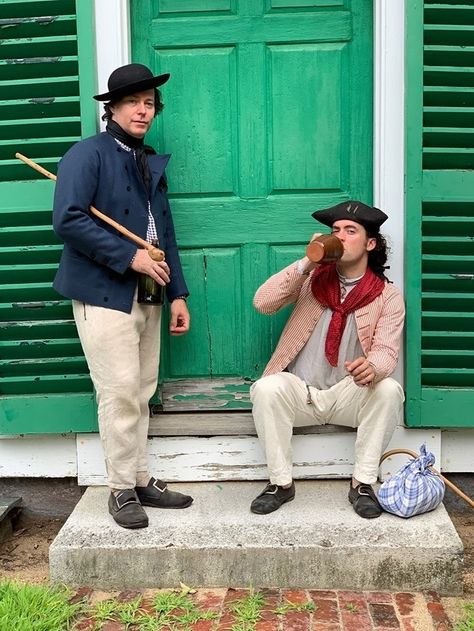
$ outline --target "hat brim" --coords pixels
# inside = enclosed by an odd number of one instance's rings
[[[133,83],[127,85],[105,93],[93,96],[94,99],[98,101],[107,101],[116,100],[128,95],[158,87],[167,82],[170,77],[169,72],[164,74],[160,75]]]

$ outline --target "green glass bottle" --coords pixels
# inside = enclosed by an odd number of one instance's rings
[[[146,274],[140,273],[138,276],[138,285],[137,302],[141,304],[158,305],[162,305],[164,301],[164,286],[160,285],[152,278]]]

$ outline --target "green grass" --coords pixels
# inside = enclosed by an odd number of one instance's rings
[[[134,631],[158,631],[164,628],[179,631],[186,631],[193,624],[201,620],[213,619],[219,617],[217,612],[202,610],[190,599],[186,591],[168,591],[157,593],[152,602],[153,613],[146,612],[142,607],[143,598],[139,596],[133,601],[125,603],[118,602],[115,598],[97,603],[89,612],[89,616],[95,620],[97,631],[108,621],[119,621],[128,628],[133,625]]]
[[[474,601],[463,604],[464,615],[463,619],[456,624],[453,631],[474,631]]]
[[[287,601],[276,609],[277,615],[284,615],[290,611],[294,611],[301,612],[301,611],[312,612],[316,611],[317,608],[315,604],[311,602],[299,603],[294,603]]]
[[[84,603],[70,604],[69,600],[72,595],[70,591],[62,587],[54,587],[29,585],[8,581],[0,582],[0,631],[67,631],[72,628],[72,624],[77,615],[83,611],[85,607]]]
[[[251,590],[249,595],[241,599],[234,601],[229,604],[229,608],[233,613],[236,620],[229,631],[254,631],[257,622],[261,620],[264,609],[265,601],[263,595],[259,592],[254,592]],[[290,612],[295,611],[300,612],[304,611],[309,612],[314,612],[317,608],[312,602],[296,603],[286,601],[281,605],[270,612],[282,616]]]
[[[142,595],[129,602],[122,602],[113,597],[92,605],[82,602],[71,604],[70,600],[73,592],[64,587],[36,586],[7,581],[0,581],[0,631],[74,631],[78,622],[89,618],[93,624],[91,631],[100,631],[106,623],[114,621],[122,623],[126,629],[137,631],[190,631],[198,621],[218,619],[220,612],[200,609],[190,596],[195,591],[181,584],[181,590],[169,590],[157,593],[145,610]],[[265,610],[265,599],[263,593],[250,590],[247,596],[228,604],[228,610],[233,613],[234,621],[228,631],[254,631]],[[317,609],[312,602],[296,603],[286,601],[275,609],[267,610],[281,617],[292,611],[303,611],[312,612]],[[474,631],[472,626],[460,626],[456,631]],[[472,609],[468,615],[474,614]]]
[[[251,591],[247,597],[234,601],[229,604],[229,608],[233,613],[235,617],[235,623],[231,626],[231,631],[251,631],[255,628],[257,621],[261,619],[264,602],[264,598],[260,592],[255,592]]]

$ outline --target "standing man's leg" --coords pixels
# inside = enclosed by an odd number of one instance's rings
[[[99,428],[104,454],[109,486],[111,490],[109,501],[109,509],[115,521],[123,527],[132,528],[146,527],[149,523],[145,512],[138,501],[135,491],[138,453],[137,442],[137,433],[140,420],[140,375],[139,344],[140,332],[144,325],[144,314],[138,309],[138,305],[134,302],[131,314],[73,301],[74,318],[97,396]]]
[[[191,496],[168,490],[166,483],[151,476],[149,472],[147,450],[149,422],[149,402],[155,391],[158,380],[161,335],[160,337],[162,308],[158,306],[140,305],[136,304],[137,308],[143,311],[144,316],[142,329],[140,333],[139,353],[140,371],[140,391],[139,400],[140,416],[137,428],[137,449],[136,490],[138,498],[143,506],[163,508],[184,508],[190,506],[194,500]]]

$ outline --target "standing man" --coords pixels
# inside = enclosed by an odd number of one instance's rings
[[[272,314],[290,303],[295,305],[274,353],[265,369],[263,377],[252,386],[253,415],[258,435],[266,453],[270,482],[251,505],[252,512],[259,514],[270,513],[295,497],[295,487],[292,477],[292,460],[291,441],[293,426],[333,424],[358,428],[355,449],[355,466],[348,497],[356,513],[363,518],[377,518],[382,511],[371,485],[377,480],[379,460],[397,424],[402,421],[404,395],[401,386],[390,377],[397,363],[405,312],[403,299],[398,289],[388,282],[384,275],[387,252],[386,241],[378,230],[387,217],[381,210],[356,201],[348,201],[312,214],[315,219],[330,227],[343,244],[344,254],[337,264],[317,265],[306,257],[290,265],[266,281],[257,291],[253,302],[259,313]]]
[[[53,227],[65,243],[54,286],[58,292],[72,300],[74,317],[97,397],[99,426],[110,490],[109,511],[116,523],[125,528],[140,528],[148,526],[148,517],[142,506],[183,509],[192,503],[192,497],[168,490],[165,483],[152,477],[148,470],[146,449],[149,420],[149,401],[156,389],[159,365],[161,306],[137,303],[137,282],[140,275],[146,275],[165,288],[170,306],[170,335],[183,335],[189,330],[190,318],[186,303],[188,290],[183,276],[166,189],[165,169],[170,155],[159,155],[144,143],[144,136],[163,107],[158,87],[169,79],[169,74],[154,76],[145,65],[130,64],[116,69],[108,79],[108,92],[93,98],[105,102],[103,120],[107,121],[106,131],[75,144],[60,161],[54,201]],[[148,253],[89,212],[91,204],[136,234],[165,251],[166,262],[155,262]]]

